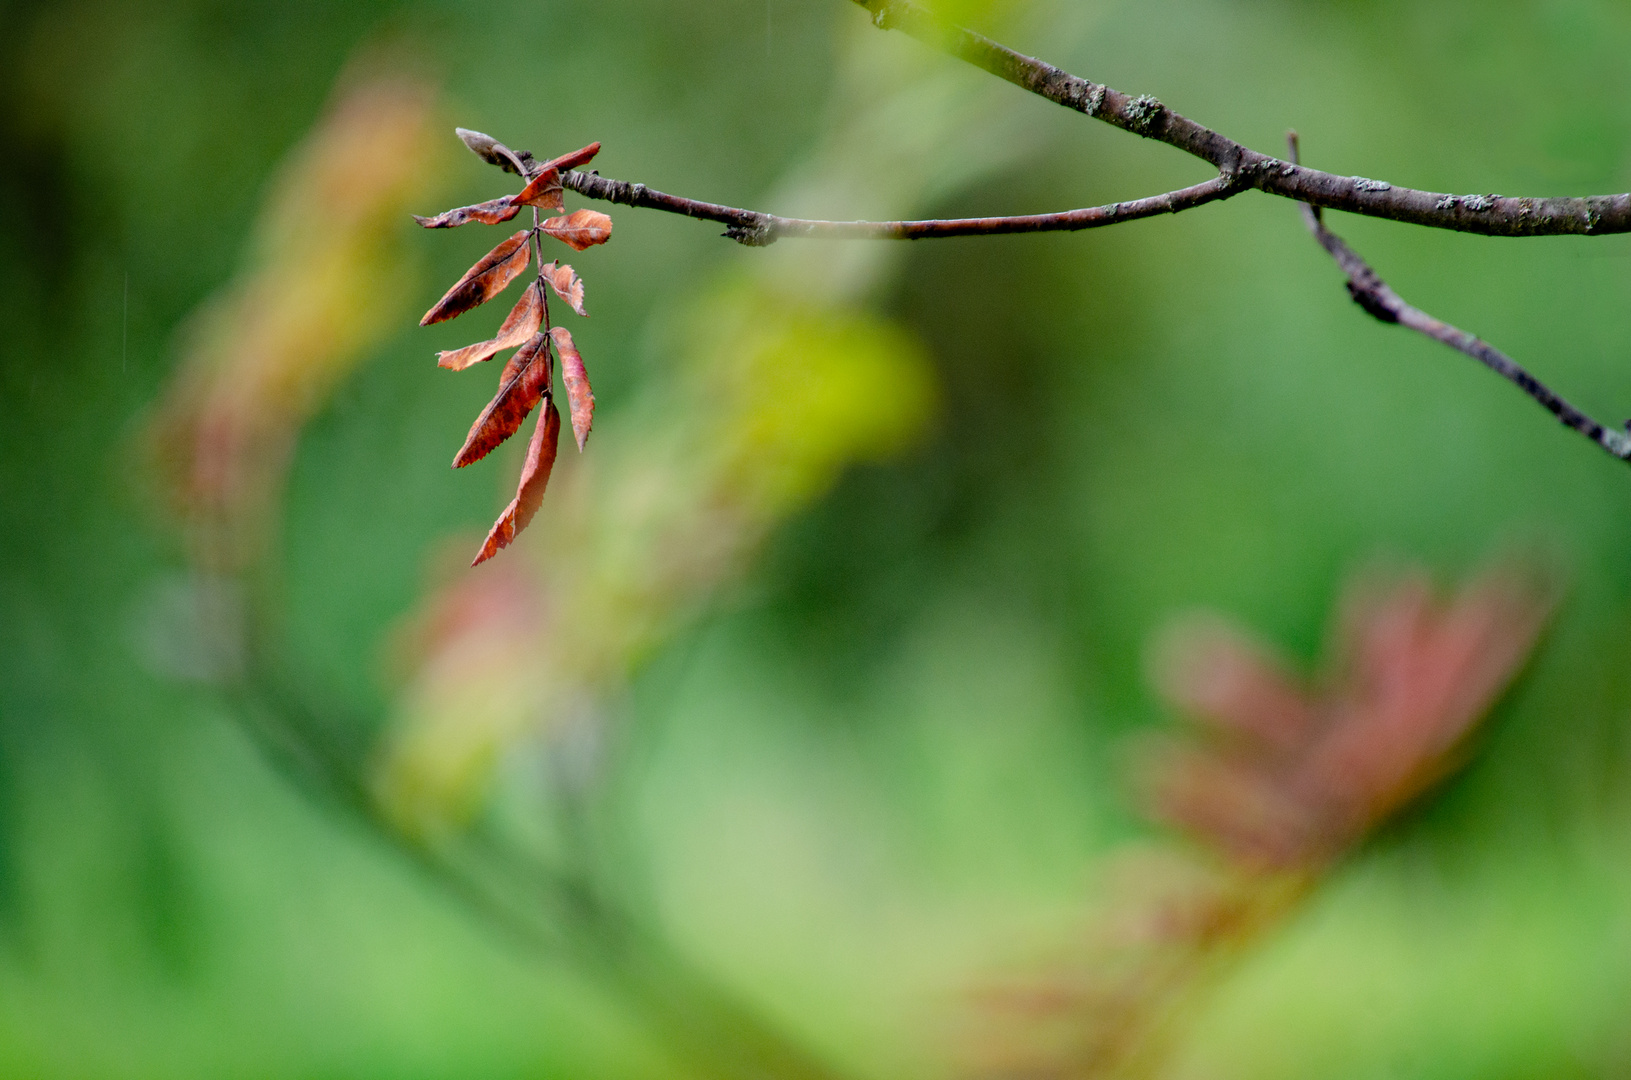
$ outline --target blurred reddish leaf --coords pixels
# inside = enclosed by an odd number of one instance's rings
[[[536,332],[531,339],[511,357],[502,374],[499,391],[474,422],[465,442],[453,461],[454,468],[460,468],[479,460],[517,431],[541,397],[550,391],[551,369],[547,336]]]
[[[545,394],[528,451],[517,494],[493,526],[471,566],[479,565],[510,544],[528,524],[540,506],[556,455],[560,425],[559,415],[549,396]]]
[[[546,210],[564,211],[564,204],[562,198],[563,191],[559,171],[554,168],[545,168],[516,195],[509,200],[518,211],[521,206],[531,206]]]
[[[550,332],[560,353],[563,382],[568,395],[573,430],[580,453],[584,448],[593,422],[594,399],[583,360],[574,343],[571,334],[564,327],[556,326]]]
[[[491,225],[509,221],[519,213],[521,206],[511,197],[501,197],[486,202],[448,210],[432,217],[413,216],[420,225],[426,228],[453,228],[472,222]]]
[[[587,209],[580,209],[567,216],[548,219],[541,224],[541,230],[563,241],[577,251],[582,251],[591,246],[604,243],[609,239],[612,231],[612,220],[604,213]]]
[[[282,163],[254,217],[252,241],[234,279],[195,311],[177,341],[183,353],[148,421],[143,438],[160,490],[188,533],[187,549],[205,577],[234,576],[263,557],[276,536],[284,480],[302,424],[325,407],[402,316],[403,288],[417,277],[417,262],[404,247],[400,221],[444,172],[445,161],[433,134],[438,92],[408,55],[369,47],[347,67],[322,118]]]
[[[492,299],[525,270],[529,259],[528,230],[521,230],[502,242],[475,264],[421,319],[420,325],[424,326],[450,319]]]
[[[1151,776],[1154,812],[1250,868],[1317,867],[1337,857],[1459,765],[1464,741],[1509,684],[1532,650],[1551,607],[1551,595],[1530,579],[1507,568],[1487,574],[1447,598],[1437,597],[1421,574],[1386,584],[1368,578],[1349,591],[1334,635],[1327,675],[1313,683],[1296,678],[1241,634],[1215,622],[1187,625],[1171,635],[1156,680],[1165,697],[1209,727],[1211,737],[1169,746],[1158,758]]]
[[[526,288],[494,338],[452,351],[438,353],[438,365],[449,370],[459,371],[486,360],[502,350],[520,345],[537,333],[543,318],[543,297],[541,285],[534,283]]]
[[[583,282],[570,265],[551,262],[541,267],[539,273],[559,297],[569,304],[574,311],[581,316],[587,317],[583,304],[584,292]]]

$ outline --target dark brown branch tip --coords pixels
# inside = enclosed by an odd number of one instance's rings
[[[510,168],[508,162],[499,154],[497,141],[484,133],[456,126],[455,133],[470,150],[483,160],[502,168]]]
[[[526,175],[523,160],[531,156],[526,154],[517,154],[506,146],[484,133],[460,127],[455,129],[456,134],[470,150],[483,160],[513,174]]]

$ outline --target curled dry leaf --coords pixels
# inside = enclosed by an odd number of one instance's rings
[[[577,251],[582,251],[591,246],[604,243],[609,239],[612,231],[612,220],[604,213],[587,209],[580,209],[567,216],[547,219],[541,226],[542,231],[563,241]]]
[[[432,217],[413,215],[416,221],[425,228],[452,228],[473,222],[484,224],[496,224],[511,220],[519,213],[522,206],[511,197],[503,197],[481,203],[449,210]]]
[[[542,209],[557,211],[564,211],[564,204],[562,199],[563,191],[559,170],[553,168],[546,168],[530,181],[523,190],[509,200],[518,211],[521,206],[531,206]]]
[[[425,326],[450,319],[483,303],[495,296],[524,271],[529,262],[528,230],[521,230],[502,242],[475,264],[421,319],[420,325]]]
[[[516,207],[529,206],[550,210],[564,211],[563,194],[560,172],[589,162],[598,152],[601,143],[596,142],[578,150],[545,163],[539,167],[539,171],[520,193],[508,200]]]
[[[530,443],[517,494],[494,524],[471,566],[479,565],[510,544],[528,524],[540,506],[556,455],[560,425],[559,415],[549,396],[545,394]]]
[[[601,143],[597,141],[584,147],[546,162],[542,167],[545,170],[553,169],[561,171],[573,169],[587,163],[595,157],[601,147]]]
[[[509,359],[502,375],[498,392],[474,422],[465,442],[453,461],[453,467],[460,468],[479,460],[517,431],[527,416],[551,387],[551,368],[547,335],[537,333]]]
[[[439,366],[451,370],[458,371],[487,360],[502,350],[520,345],[537,333],[543,317],[543,300],[542,287],[535,283],[526,288],[494,338],[473,344],[457,350],[440,352],[437,357]]]
[[[1421,575],[1385,584],[1370,579],[1349,592],[1333,643],[1333,661],[1320,681],[1299,680],[1242,635],[1214,623],[1191,626],[1173,638],[1157,678],[1164,695],[1208,726],[1209,737],[1167,747],[1151,775],[1155,812],[1250,869],[1313,867],[1330,862],[1459,765],[1466,738],[1512,680],[1537,640],[1553,601],[1549,590],[1510,568],[1486,574],[1448,597],[1437,596]]]
[[[583,282],[570,265],[551,262],[540,268],[540,276],[548,282],[553,291],[573,309],[578,315],[587,317],[583,304],[584,292]]]
[[[495,165],[508,172],[517,173],[517,168],[504,151],[501,143],[484,133],[460,127],[455,129],[455,133],[470,150],[489,163]]]
[[[563,327],[555,326],[550,333],[560,354],[563,381],[568,395],[573,431],[580,453],[584,448],[593,422],[594,398],[582,357],[576,348],[570,333]]]

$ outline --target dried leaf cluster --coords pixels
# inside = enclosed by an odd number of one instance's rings
[[[495,298],[534,264],[535,275],[492,338],[438,355],[439,366],[459,372],[509,349],[515,349],[502,370],[496,395],[477,418],[452,464],[458,469],[479,460],[515,433],[536,407],[538,414],[516,495],[493,526],[472,564],[480,564],[508,545],[528,524],[540,506],[554,463],[561,421],[554,405],[553,367],[558,352],[574,435],[581,453],[593,423],[594,399],[582,357],[566,327],[552,325],[548,295],[551,291],[580,316],[585,316],[583,281],[569,264],[544,261],[542,236],[554,237],[578,252],[609,240],[613,224],[607,215],[587,208],[565,213],[562,173],[590,161],[600,149],[599,142],[539,164],[480,133],[459,129],[459,137],[478,155],[528,180],[519,193],[415,219],[425,228],[450,228],[472,223],[493,225],[509,221],[530,207],[533,227],[515,232],[476,262],[420,320],[421,327],[449,320]],[[559,216],[541,218],[539,211],[556,211]]]

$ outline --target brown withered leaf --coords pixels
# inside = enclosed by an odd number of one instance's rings
[[[1465,740],[1505,689],[1535,645],[1553,601],[1550,592],[1530,577],[1506,567],[1486,574],[1446,598],[1435,593],[1421,574],[1390,582],[1364,580],[1347,596],[1333,641],[1332,663],[1319,681],[1299,680],[1243,636],[1216,623],[1191,627],[1173,640],[1157,679],[1164,696],[1211,727],[1211,737],[1172,745],[1158,758],[1151,776],[1154,812],[1250,869],[1312,867],[1327,864],[1462,763]]]
[[[601,147],[601,143],[597,141],[584,147],[546,162],[541,166],[545,170],[554,169],[560,171],[564,171],[576,168],[587,163],[595,157]]]
[[[532,180],[516,195],[508,201],[515,207],[530,206],[547,210],[564,211],[561,172],[586,163],[597,154],[601,144],[597,142],[585,147],[542,164]]]
[[[542,223],[542,231],[563,241],[577,251],[582,251],[591,246],[604,243],[609,239],[612,231],[612,220],[604,213],[587,209],[580,209],[567,216],[551,218]]]
[[[560,356],[563,382],[568,395],[573,431],[580,453],[584,448],[592,425],[595,402],[581,355],[576,348],[570,333],[564,327],[556,326],[550,332]]]
[[[465,442],[454,459],[453,468],[460,468],[479,460],[516,432],[541,398],[551,390],[551,366],[546,335],[536,332],[529,341],[510,358],[501,377],[499,390],[473,424]]]
[[[578,315],[588,317],[583,305],[584,293],[584,284],[571,265],[552,262],[541,267],[540,274],[558,296],[567,303]]]
[[[540,506],[556,455],[561,420],[550,397],[546,394],[542,399],[539,415],[529,447],[517,494],[494,524],[471,566],[479,565],[510,544],[528,524]]]
[[[559,171],[554,168],[546,168],[535,177],[517,194],[509,199],[517,211],[522,206],[531,206],[552,211],[564,211],[563,192]]]
[[[450,319],[486,302],[499,293],[526,269],[529,259],[528,230],[522,230],[503,241],[468,270],[426,314],[419,323],[424,326]]]
[[[453,228],[469,223],[496,224],[511,220],[519,213],[522,206],[511,197],[501,197],[481,203],[452,209],[431,217],[413,215],[416,221],[425,228]]]
[[[533,283],[526,288],[494,338],[473,344],[457,350],[440,352],[438,356],[438,365],[449,370],[461,371],[477,363],[485,361],[502,350],[520,345],[537,333],[543,317],[543,297],[540,285]]]

